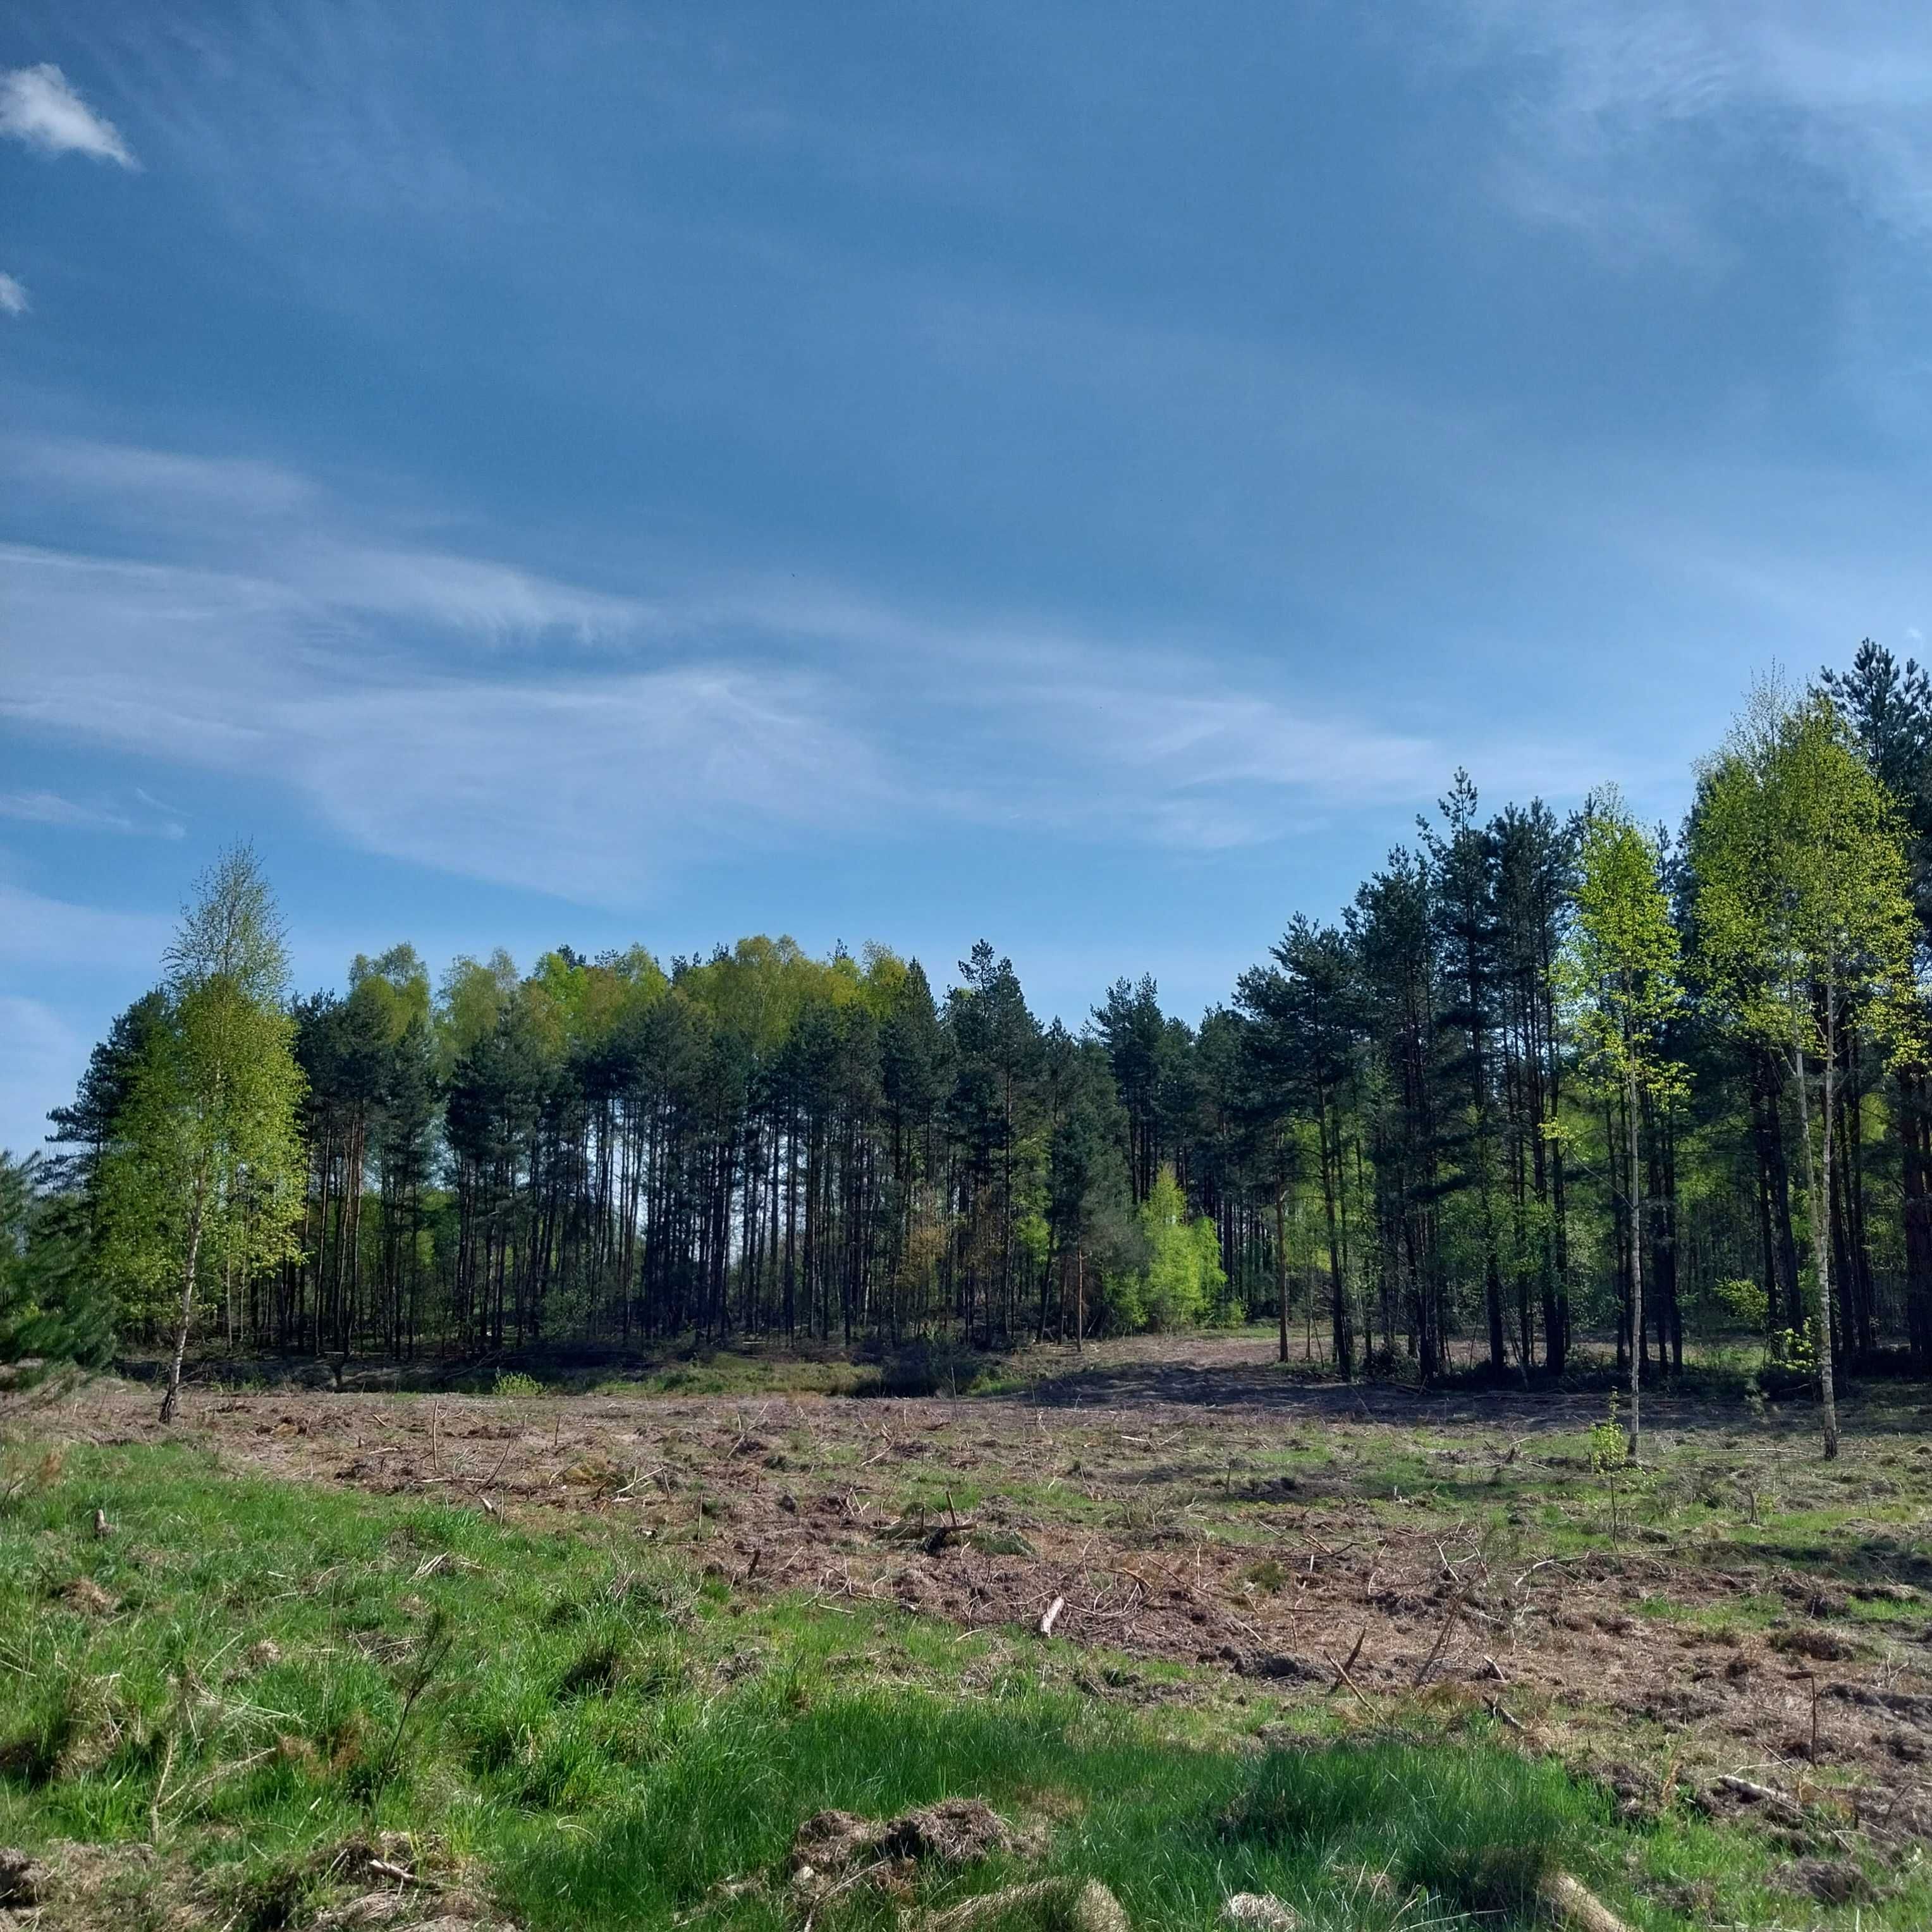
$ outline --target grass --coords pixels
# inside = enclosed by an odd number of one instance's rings
[[[1276,1892],[1318,1930],[1525,1924],[1533,1879],[1550,1862],[1575,1872],[1652,1932],[1697,1918],[1753,1927],[1792,1922],[1771,1847],[1675,1810],[1644,1829],[1622,1821],[1604,1790],[1510,1753],[1478,1706],[1438,1700],[1394,1729],[1350,1736],[1346,1701],[1300,1722],[1292,1748],[1262,1752],[1252,1734],[1280,1708],[1239,1685],[1178,1670],[1135,1674],[1198,1694],[1137,1714],[1081,1690],[1117,1666],[1019,1630],[960,1634],[875,1605],[762,1597],[665,1554],[619,1525],[526,1528],[467,1510],[232,1475],[200,1449],[138,1447],[13,1456],[20,1484],[0,1520],[0,1843],[158,1844],[160,1858],[98,1922],[134,1924],[164,1894],[240,1932],[302,1924],[330,1896],[329,1848],[380,1830],[399,1831],[531,1928],[664,1924],[688,1912],[707,1928],[797,1928],[782,1882],[785,1850],[800,1820],[828,1804],[878,1815],[948,1795],[975,1795],[1050,1827],[1042,1868],[1104,1878],[1141,1930],[1208,1925],[1232,1890]],[[1807,1923],[1875,1927],[1932,1922],[1932,1885],[1915,1879],[1886,1906],[1802,1907]],[[818,1928],[889,1926],[892,1903],[859,1888],[818,1916]],[[989,1887],[1014,1873],[999,1863],[926,1881],[932,1900]],[[706,1904],[721,1881],[759,1874],[768,1886]]]

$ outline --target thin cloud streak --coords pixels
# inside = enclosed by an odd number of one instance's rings
[[[0,794],[0,818],[57,828],[176,839],[184,837],[185,827],[176,819],[140,820],[106,806],[87,804],[48,790],[30,790]]]

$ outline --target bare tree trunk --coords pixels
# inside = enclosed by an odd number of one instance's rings
[[[199,1199],[191,1209],[188,1242],[184,1271],[180,1306],[167,1385],[160,1414],[160,1423],[171,1425],[176,1416],[185,1348],[189,1334],[196,1284],[202,1217]]]
[[[1794,1054],[1815,1272],[1821,1327],[1816,1347],[1824,1429],[1825,1457],[1828,1460],[1837,1457],[1838,1444],[1831,1339],[1832,1283],[1830,1270],[1828,1196],[1820,1195],[1811,1139],[1804,1050],[1802,1044],[1795,1046]],[[1830,1115],[1831,1078],[1828,1053],[1826,1072],[1824,1174],[1828,1186],[1831,1154]]]
[[[1641,1373],[1645,1355],[1643,1339],[1642,1205],[1639,1144],[1639,1100],[1634,1070],[1628,1076],[1626,1095],[1630,1189],[1631,1306],[1630,1324],[1633,1341],[1630,1357],[1630,1416],[1628,1453],[1633,1463],[1638,1460],[1640,1438]]]
[[[1278,1306],[1279,1342],[1279,1360],[1285,1364],[1289,1358],[1288,1306],[1285,1222],[1285,1182],[1278,1174],[1276,1181],[1274,1204],[1276,1240],[1275,1268]]]

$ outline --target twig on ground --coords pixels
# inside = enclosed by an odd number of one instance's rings
[[[1414,1681],[1414,1688],[1422,1688],[1443,1654],[1460,1617],[1462,1606],[1462,1595],[1460,1593],[1452,1601],[1434,1646]]]
[[[370,1872],[402,1884],[439,1892],[446,1892],[452,1888],[445,1882],[382,1858],[370,1858],[366,1868]]]
[[[171,1730],[166,1736],[160,1772],[149,1809],[149,1844],[157,1846],[160,1841],[160,1813],[168,1779],[172,1768],[176,1744],[176,1736]]]
[[[1323,1652],[1324,1657],[1337,1672],[1340,1682],[1346,1686],[1372,1714],[1375,1707],[1354,1679],[1348,1669],[1329,1653]]]

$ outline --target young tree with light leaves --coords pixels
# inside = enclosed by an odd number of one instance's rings
[[[284,1002],[288,960],[273,896],[251,849],[240,845],[223,854],[202,877],[164,958],[166,1013],[151,1033],[116,1125],[104,1174],[109,1268],[132,1298],[174,1304],[174,1332],[161,1420],[171,1423],[178,1409],[182,1366],[201,1281],[218,1273],[244,1279],[292,1253],[303,1209],[305,1168],[298,1124],[303,1079],[293,1055],[294,1023]]]
[[[1704,770],[1690,833],[1697,970],[1726,1024],[1739,1039],[1761,1043],[1786,1060],[1798,1101],[1819,1324],[1818,1355],[1826,1458],[1835,1457],[1838,1444],[1834,1379],[1831,1228],[1838,1069],[1845,1028],[1855,1023],[1893,1055],[1915,1045],[1918,1022],[1914,998],[1914,922],[1904,829],[1894,802],[1856,748],[1833,700],[1820,693],[1794,700],[1769,684],[1757,691],[1724,751]]]
[[[1627,1201],[1630,1227],[1630,1348],[1628,1454],[1635,1460],[1640,1446],[1641,1372],[1643,1356],[1643,1195],[1639,1132],[1643,1100],[1666,1101],[1683,1088],[1685,1070],[1665,1052],[1664,1034],[1684,1003],[1678,937],[1662,880],[1658,849],[1632,820],[1614,788],[1593,796],[1582,821],[1574,919],[1558,975],[1580,1047],[1580,1072],[1599,1093],[1622,1099],[1626,1116]]]

